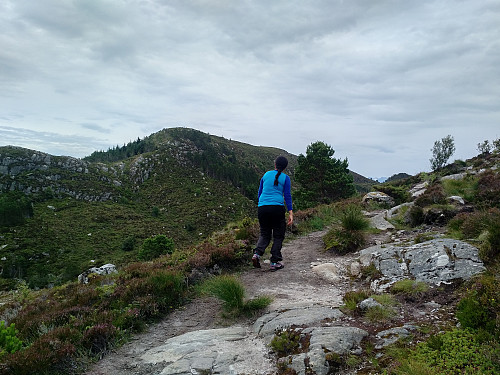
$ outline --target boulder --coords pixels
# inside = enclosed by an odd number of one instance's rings
[[[118,273],[117,272],[115,265],[111,264],[106,264],[100,267],[93,267],[79,275],[78,278],[78,282],[82,284],[87,284],[89,281],[89,275],[93,274],[102,275],[106,275],[114,273]]]
[[[383,212],[378,214],[374,216],[369,219],[370,223],[370,226],[383,231],[389,230],[394,230],[395,228],[393,224],[386,220],[386,211]]]
[[[365,203],[374,202],[386,205],[391,207],[395,204],[395,200],[391,197],[385,193],[377,191],[367,193],[362,199],[362,202]]]
[[[485,270],[483,263],[479,258],[477,248],[463,241],[445,238],[440,238],[409,246],[383,245],[373,246],[360,251],[359,261],[363,266],[367,266],[372,262],[384,277],[373,281],[371,286],[374,291],[384,291],[398,280],[410,278],[436,285],[450,282],[457,279],[466,280]]]
[[[428,181],[424,181],[424,182],[418,184],[412,187],[409,191],[409,192],[413,198],[415,198],[423,194],[426,190],[429,184]]]
[[[243,327],[239,326],[233,326],[226,328],[193,331],[166,340],[164,345],[151,348],[141,355],[139,363],[135,366],[159,365],[163,367],[161,374],[166,375],[215,374],[222,374],[233,375],[247,373],[269,373],[273,370],[272,363],[267,355],[268,349],[262,341],[254,336]]]
[[[325,319],[336,320],[344,316],[344,315],[340,310],[327,307],[313,307],[292,309],[278,312],[273,312],[260,317],[254,324],[253,329],[256,334],[266,337],[272,337],[276,330],[288,328],[294,326],[309,326],[319,322]]]

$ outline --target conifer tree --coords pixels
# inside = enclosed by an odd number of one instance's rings
[[[333,158],[334,151],[332,147],[321,141],[317,141],[309,145],[306,151],[306,155],[300,154],[297,159],[298,164],[295,171],[295,180],[300,186],[294,195],[295,201],[294,205],[301,209],[311,207],[320,204],[333,202],[333,201],[351,196],[355,193],[355,188],[353,182],[353,176],[349,173],[347,158],[343,160]]]

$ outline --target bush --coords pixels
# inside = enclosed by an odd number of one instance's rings
[[[366,230],[370,227],[370,223],[368,219],[363,214],[360,207],[355,205],[350,205],[342,212],[341,219],[341,223],[343,228],[348,231],[357,231]]]
[[[463,327],[477,329],[481,328],[493,332],[500,333],[500,291],[498,287],[500,284],[500,276],[493,274],[484,274],[475,278],[471,281],[466,293],[457,306],[457,317]]]
[[[30,347],[5,357],[5,363],[8,369],[5,373],[17,375],[21,375],[42,374],[51,373],[51,374],[65,372],[64,368],[73,367],[74,357],[76,353],[76,347],[81,341],[81,335],[74,329],[67,327],[58,327],[37,339]]]
[[[335,251],[341,255],[358,250],[366,243],[366,239],[364,233],[361,231],[351,231],[343,229],[335,228],[331,228],[323,238],[326,250],[331,250]]]
[[[352,312],[356,311],[357,307],[358,304],[362,301],[369,297],[370,293],[366,291],[362,290],[358,291],[350,291],[346,293],[345,294],[343,298],[344,306],[347,310]]]
[[[433,368],[435,374],[496,374],[500,369],[500,364],[492,360],[491,352],[498,351],[498,344],[487,344],[480,341],[474,333],[468,330],[455,329],[439,335],[437,339],[430,340],[417,345],[416,350],[403,362],[412,361],[417,361]],[[410,373],[398,371],[397,374],[408,374]]]
[[[175,249],[174,243],[172,239],[163,235],[159,235],[145,240],[141,249],[138,255],[140,260],[151,260],[165,254],[172,254]]]
[[[5,226],[7,227],[12,226],[24,224],[26,218],[33,216],[33,209],[31,200],[21,192],[9,192],[0,194],[0,227]]]
[[[416,206],[424,207],[436,204],[446,204],[446,198],[445,193],[443,187],[440,183],[435,183],[430,185],[423,194],[416,198],[415,203]]]
[[[122,250],[127,252],[130,251],[134,250],[136,240],[135,236],[129,236],[123,241],[122,246]]]
[[[492,263],[497,260],[500,253],[500,222],[492,222],[487,229],[487,233],[485,242],[481,244],[479,251],[479,255],[482,260],[486,263]]]
[[[265,296],[247,301],[244,300],[245,294],[245,289],[241,282],[231,275],[221,275],[208,280],[201,288],[203,292],[208,293],[218,298],[223,301],[223,307],[225,312],[237,316],[243,313],[250,315],[255,311],[266,307],[272,302],[271,298]]]
[[[478,203],[488,207],[495,207],[500,208],[500,175],[492,170],[488,170],[480,174],[479,177],[477,193],[477,197],[476,199]]]
[[[300,343],[301,333],[293,329],[286,329],[281,331],[277,331],[271,341],[270,346],[277,354],[280,358],[281,357],[296,353],[300,347]]]
[[[406,213],[406,216],[408,223],[411,227],[415,227],[421,225],[424,221],[425,216],[423,208],[415,205],[410,207]]]
[[[91,327],[86,330],[83,334],[83,346],[90,350],[91,354],[95,354],[107,352],[110,344],[117,333],[116,327],[109,323],[102,323]]]
[[[376,189],[388,195],[393,198],[394,198],[396,206],[402,204],[411,200],[411,196],[409,192],[407,187],[403,186],[397,186],[391,185],[384,184],[376,186]]]
[[[15,327],[15,324],[11,324],[8,326],[6,326],[5,321],[0,321],[0,359],[6,354],[14,353],[22,348],[23,343],[17,336],[19,332]]]

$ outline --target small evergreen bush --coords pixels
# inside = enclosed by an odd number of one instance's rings
[[[19,332],[15,327],[15,324],[10,324],[8,327],[5,323],[5,321],[0,321],[0,359],[6,354],[16,353],[14,352],[21,350],[23,345],[22,341],[17,337]]]
[[[418,344],[415,351],[411,352],[407,358],[401,360],[408,365],[408,361],[413,361],[414,365],[419,362],[423,368],[432,368],[435,375],[462,374],[474,375],[477,374],[498,374],[500,370],[500,363],[494,360],[492,353],[498,352],[498,344],[481,342],[473,332],[469,330],[456,329],[439,335],[439,338],[432,339]],[[415,374],[415,372],[407,372],[402,365],[399,370],[394,373],[398,374]]]
[[[172,254],[175,249],[174,243],[172,239],[164,235],[157,235],[157,236],[146,239],[143,244],[139,252],[138,256],[140,260],[151,260],[165,254]]]
[[[271,341],[270,345],[274,352],[276,352],[279,357],[283,357],[295,353],[300,347],[300,343],[301,335],[299,331],[292,329],[286,329],[279,331],[277,331]]]

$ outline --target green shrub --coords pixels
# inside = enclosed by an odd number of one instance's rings
[[[245,290],[243,284],[235,277],[231,275],[221,275],[208,280],[201,287],[202,292],[210,294],[222,300],[225,312],[237,316],[243,313],[248,315],[252,315],[257,310],[267,307],[272,301],[271,297],[261,296],[251,300],[245,301]]]
[[[418,344],[415,351],[411,352],[408,358],[402,362],[413,361],[423,364],[423,367],[432,367],[436,374],[497,374],[500,370],[500,363],[493,360],[491,353],[498,351],[498,344],[481,342],[474,333],[468,330],[455,329],[439,335],[439,339],[434,339]],[[398,371],[397,374],[411,374],[408,372],[404,372]]]
[[[136,240],[135,236],[129,236],[123,241],[122,246],[122,250],[127,252],[130,251],[134,250]]]
[[[466,297],[460,300],[459,304],[457,306],[457,310],[456,314],[458,319],[463,327],[471,328],[475,329],[488,326],[491,321],[487,308],[484,306],[476,299],[472,296]]]
[[[434,183],[427,188],[425,192],[415,199],[415,205],[422,207],[424,207],[436,204],[446,204],[446,196],[443,187],[440,183]]]
[[[496,208],[491,208],[487,210],[481,210],[470,213],[461,213],[457,215],[452,219],[450,221],[447,228],[457,233],[461,236],[467,238],[476,238],[487,229],[491,225],[500,222],[500,210]]]
[[[280,357],[286,356],[295,353],[300,347],[301,332],[293,329],[285,329],[280,331],[277,331],[271,341],[270,345],[274,352]]]
[[[500,252],[500,222],[491,222],[487,229],[486,239],[481,245],[479,251],[479,255],[482,260],[486,263],[492,263],[497,260],[498,260]]]
[[[368,278],[372,280],[377,279],[383,276],[383,275],[380,270],[376,267],[374,263],[371,263],[367,266],[365,266],[361,267],[361,274],[364,278]]]
[[[110,344],[117,333],[117,330],[115,326],[109,323],[101,323],[86,329],[83,335],[82,343],[84,347],[88,349],[92,354],[103,353],[107,352],[110,348]]]
[[[8,374],[21,375],[66,373],[61,367],[63,363],[69,367],[73,367],[74,359],[76,352],[76,347],[81,341],[81,335],[77,330],[67,327],[57,327],[39,338],[30,346],[5,357],[5,364],[9,370]]]
[[[24,224],[26,218],[33,216],[33,209],[31,200],[21,192],[8,192],[0,194],[0,227],[5,226],[7,227],[12,226]]]
[[[348,231],[357,231],[366,230],[370,227],[370,223],[368,219],[363,214],[360,207],[355,205],[350,205],[342,212],[341,219],[341,224],[344,229]]]
[[[350,291],[346,293],[345,294],[343,298],[344,306],[348,311],[352,312],[356,310],[359,303],[369,297],[369,292],[362,290],[358,290],[360,291]]]
[[[407,212],[407,216],[408,224],[412,227],[416,227],[420,225],[424,222],[424,218],[425,216],[423,208],[419,206],[415,205],[411,207],[410,207]]]
[[[334,227],[327,232],[323,237],[324,242],[326,250],[333,250],[342,255],[351,252],[355,251],[361,248],[366,242],[365,234],[361,231],[355,230],[346,230],[342,228],[336,228]]]
[[[247,217],[245,217],[238,226],[235,231],[236,232],[235,237],[236,240],[245,240],[255,242],[258,237],[259,233],[259,228],[258,221]]]
[[[375,188],[380,191],[386,194],[395,199],[395,204],[398,205],[402,204],[411,200],[411,196],[409,192],[408,193],[408,188],[404,186],[398,186],[382,184],[383,185],[379,185]]]
[[[495,207],[500,208],[500,174],[495,172],[491,170],[487,170],[479,175],[477,194],[476,201],[481,204],[487,207]]]
[[[500,285],[500,275],[487,273],[476,277],[470,281],[466,292],[462,299],[457,306],[457,317],[463,327],[477,329],[481,328],[499,334],[500,332],[500,290],[497,285]]]
[[[164,235],[158,235],[151,238],[146,239],[143,244],[141,249],[138,255],[140,260],[151,260],[165,254],[170,254],[174,252],[175,248],[174,243],[172,239]]]
[[[5,321],[0,321],[0,359],[6,354],[10,354],[22,349],[23,344],[21,340],[17,337],[19,332],[15,327],[15,324],[11,324],[8,326],[6,326]]]

